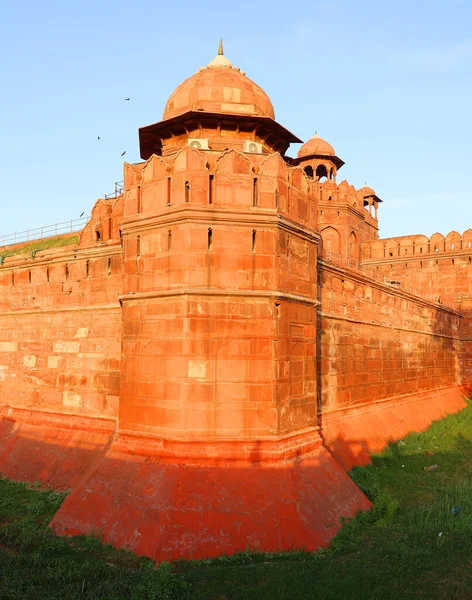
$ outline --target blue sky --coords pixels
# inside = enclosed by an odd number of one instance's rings
[[[169,2],[143,0],[135,3],[118,0],[3,1],[0,25],[0,60],[2,79],[0,102],[0,170],[2,178],[2,214],[0,235],[74,218],[90,211],[96,199],[113,190],[114,181],[122,179],[123,150],[129,163],[139,161],[137,128],[160,120],[166,100],[177,85],[215,57],[220,36],[224,39],[225,54],[270,95],[278,121],[305,141],[316,131],[331,143],[346,164],[337,176],[360,188],[366,181],[384,201],[379,214],[381,237],[472,228],[471,164],[472,160],[472,1],[445,1],[301,0],[295,3],[261,0]]]

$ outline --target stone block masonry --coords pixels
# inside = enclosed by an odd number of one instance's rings
[[[465,405],[461,393],[471,382],[470,260],[468,245],[452,258],[453,267],[419,265],[429,273],[419,279],[419,294],[407,290],[404,283],[410,275],[403,258],[379,257],[392,244],[378,239],[378,210],[382,201],[370,187],[358,189],[336,178],[343,163],[332,146],[316,135],[302,146],[296,159],[285,155],[290,143],[301,141],[275,120],[272,104],[264,92],[221,53],[208,66],[184,82],[170,97],[162,121],[139,130],[142,163],[124,165],[124,192],[116,198],[98,201],[77,243],[32,254],[5,256],[0,265],[0,472],[10,477],[71,491],[50,525],[60,534],[97,533],[106,541],[159,560],[208,557],[247,549],[273,551],[326,546],[341,524],[339,520],[371,505],[344,470],[368,461],[370,452]],[[457,240],[448,237],[444,252],[455,251]]]

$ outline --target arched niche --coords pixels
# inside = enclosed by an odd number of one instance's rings
[[[334,227],[328,226],[321,231],[322,245],[322,256],[328,257],[331,255],[340,255],[340,234]]]
[[[358,260],[358,242],[356,233],[353,230],[350,234],[349,238],[348,247],[349,257]]]

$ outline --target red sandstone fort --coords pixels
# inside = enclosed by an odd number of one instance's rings
[[[338,181],[343,162],[331,145],[316,135],[301,146],[296,159],[284,154],[299,139],[275,120],[274,109],[266,93],[225,57],[221,49],[215,59],[177,87],[167,102],[162,120],[139,130],[142,163],[124,165],[124,192],[113,199],[98,200],[77,244],[3,259],[0,268],[0,467],[1,475],[71,492],[50,524],[58,534],[99,533],[105,541],[160,560],[213,556],[249,548],[269,551],[326,546],[340,526],[340,518],[369,507],[369,502],[345,472],[354,465],[367,463],[371,452],[465,405],[462,395],[471,384],[472,232],[378,239],[378,211],[382,200],[373,189]]]

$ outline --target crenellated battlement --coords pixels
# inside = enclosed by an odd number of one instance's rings
[[[467,229],[462,235],[456,231],[449,232],[446,236],[440,233],[434,233],[430,238],[421,234],[380,239],[370,243],[364,243],[362,246],[362,261],[375,261],[384,260],[388,261],[406,259],[411,261],[412,257],[419,260],[423,257],[432,255],[436,257],[443,255],[449,256],[451,254],[472,254],[472,229]]]

